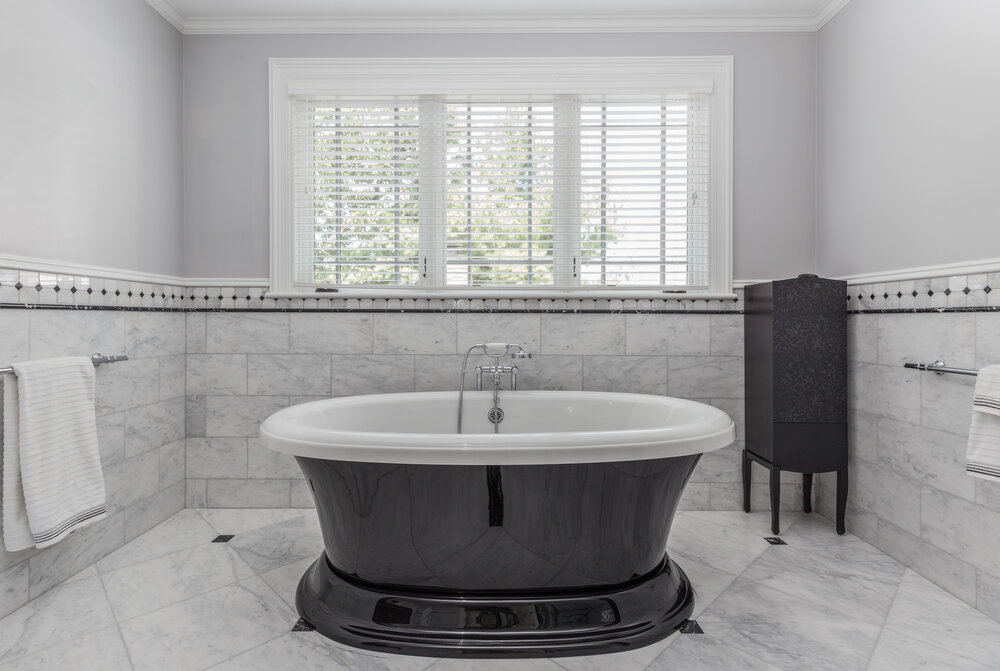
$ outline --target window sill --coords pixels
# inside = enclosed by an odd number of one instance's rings
[[[264,297],[271,299],[458,299],[466,300],[471,299],[487,300],[491,299],[580,300],[620,300],[639,299],[652,300],[732,300],[737,298],[736,293],[713,292],[665,292],[661,290],[610,290],[592,289],[570,290],[454,290],[442,289],[436,290],[360,289],[340,289],[336,291],[265,292]]]

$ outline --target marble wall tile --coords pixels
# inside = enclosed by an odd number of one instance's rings
[[[581,355],[585,354],[622,355],[626,353],[626,316],[619,314],[541,314],[541,343],[539,353],[545,355]]]
[[[58,543],[33,556],[29,561],[29,597],[33,599],[64,581],[105,555],[121,546],[124,542],[124,515],[119,513],[110,516],[92,525],[74,532]]]
[[[363,354],[370,354],[373,350],[373,315],[365,313],[331,313],[325,314],[291,313],[290,318],[290,351],[294,353]]]
[[[269,416],[289,403],[286,396],[208,396],[206,400],[206,435],[216,437],[253,437],[258,435],[260,423]]]
[[[331,355],[331,392],[333,396],[346,396],[364,394],[404,392],[414,391],[414,355]],[[453,373],[457,381],[458,366]]]
[[[460,382],[460,377],[464,355],[414,355],[413,360],[413,389],[418,392],[425,391],[458,391]],[[475,390],[475,374],[470,372],[465,377],[465,388],[469,390]],[[472,370],[476,362],[470,357],[467,369]],[[519,370],[518,382],[520,386],[525,381],[520,373],[521,367],[519,363]],[[400,372],[400,378],[404,380],[405,370]],[[508,380],[504,379],[504,389],[508,388]]]
[[[1000,528],[1000,513],[931,487],[924,487],[922,491],[921,508],[921,538],[939,548],[957,556],[990,575],[1000,576],[1000,534],[992,532]]]
[[[258,438],[248,438],[247,443],[247,476],[252,479],[300,479],[304,477],[293,455],[275,451],[263,446]]]
[[[955,556],[933,545],[887,521],[880,519],[878,523],[878,546],[882,551],[967,602],[975,602],[976,592],[976,569]]]
[[[185,440],[183,439],[161,446],[158,450],[159,456],[159,489],[162,490],[184,480],[185,476],[185,459],[186,451]]]
[[[873,464],[877,462],[877,432],[878,418],[851,406],[848,410],[848,442],[850,454],[855,457]]]
[[[917,481],[971,501],[975,499],[974,480],[965,474],[965,462],[966,440],[960,436],[890,419],[883,419],[879,421],[878,436],[878,448],[879,464]]]
[[[487,342],[500,342],[521,344],[529,353],[536,354],[540,351],[541,339],[541,315],[534,314],[463,313],[457,315],[457,342],[458,352],[462,354],[473,344]]]
[[[6,309],[0,308],[0,362],[0,367],[6,367],[16,362],[29,361],[29,311],[21,309]]]
[[[145,359],[131,360],[100,366],[96,372],[96,386],[95,393],[96,411],[98,415],[112,413],[153,403],[159,400],[159,361],[155,357]]]
[[[98,416],[96,420],[98,436],[98,441],[102,465],[106,467],[125,458],[125,416],[124,412]]]
[[[29,598],[29,562],[23,561],[9,568],[0,571],[0,619],[27,603]]]
[[[526,360],[518,363],[519,369],[518,388],[533,390],[583,390],[583,357],[566,355],[542,355],[530,360]]]
[[[185,369],[186,361],[185,354],[159,357],[159,399],[165,400],[184,396],[186,391]]]
[[[290,501],[291,508],[315,508],[315,503],[314,498],[308,482],[305,479],[291,480]]]
[[[583,356],[583,385],[585,390],[667,395],[668,385],[669,357],[663,356]]]
[[[1000,364],[1000,312],[975,313],[975,356],[973,365],[978,369],[988,365]],[[995,293],[1000,297],[1000,288],[994,288]],[[993,292],[989,295],[993,297]]]
[[[131,358],[137,358],[185,354],[186,326],[185,315],[181,313],[129,311],[124,313],[125,321],[125,350]],[[114,352],[103,352],[108,355]]]
[[[711,315],[649,314],[625,314],[626,344],[626,354],[633,355],[712,355],[713,337]],[[720,316],[729,321],[720,321],[717,336],[719,348],[732,347],[734,338],[733,329],[727,329],[726,325],[734,319],[729,316]]]
[[[979,572],[976,585],[976,597],[974,602],[978,609],[995,620],[1000,621],[1000,577],[988,574],[983,572]]]
[[[206,481],[207,486],[205,507],[214,508],[266,508],[279,507],[284,508],[290,506],[290,481],[285,479],[251,479],[241,480],[212,479]]]
[[[218,437],[214,438],[186,438],[186,477],[191,478],[229,478],[244,479],[248,477],[247,439],[240,437]]]
[[[436,314],[412,313],[384,314],[378,313],[374,315],[374,329],[373,352],[377,354],[457,354],[456,325],[456,315],[448,313]]]
[[[329,395],[331,388],[331,361],[329,355],[317,354],[274,354],[270,355],[248,355],[247,390],[250,395]]]
[[[975,483],[976,495],[975,502],[991,510],[1000,512],[1000,481],[994,480],[988,480],[980,478],[974,478]]]
[[[669,395],[685,398],[744,398],[744,361],[742,357],[686,356],[671,356],[669,360]]]
[[[745,401],[741,398],[736,399],[724,398],[714,398],[709,400],[709,404],[722,410],[728,414],[733,420],[735,425],[736,441],[740,442],[745,441]]]
[[[156,494],[133,505],[125,511],[125,540],[129,541],[171,517],[185,507],[185,483],[181,481],[169,486]]]
[[[93,353],[112,354],[125,353],[125,312],[108,311],[43,310],[32,310],[29,314],[30,336],[30,359],[65,356],[81,356],[90,357]]]
[[[185,376],[186,382],[186,391],[187,395],[229,395],[246,394],[248,387],[248,354],[191,354],[187,356]]]
[[[880,522],[884,520],[914,535],[919,535],[921,526],[920,510],[921,500],[921,487],[918,482],[887,468],[875,467],[875,482],[873,492],[875,501],[872,510]],[[866,471],[868,469],[852,468],[855,475]]]
[[[949,374],[939,375],[932,373],[921,373],[921,422],[923,426],[943,431],[967,438],[972,416],[972,401],[976,377]]]
[[[678,510],[688,511],[689,510],[710,510],[710,483],[689,482],[685,487],[678,506]]]
[[[848,314],[847,319],[847,330],[848,360],[854,362],[878,363],[879,314]]]
[[[187,395],[185,405],[185,435],[189,437],[197,437],[206,435],[206,424],[207,420],[206,409],[207,401],[205,396],[195,395]]]
[[[743,510],[743,490],[741,482],[716,482],[710,483],[710,510]],[[782,481],[780,485],[780,511],[799,511],[802,507],[802,498],[801,479],[797,478],[794,482]],[[756,485],[751,487],[751,509],[757,511],[770,511],[769,490],[767,486]]]
[[[219,312],[206,314],[206,352],[211,353],[287,353],[289,349],[289,315],[285,313],[257,313],[249,312],[228,314]]]
[[[117,513],[145,498],[155,495],[159,490],[159,460],[158,451],[154,450],[130,457],[106,468],[104,475],[109,515]]]
[[[742,446],[733,445],[725,448],[703,453],[689,481],[693,483],[711,483],[715,482],[732,483],[742,483]]]
[[[185,353],[189,355],[207,352],[207,317],[206,313],[199,313],[191,312],[185,314]]]
[[[735,315],[711,315],[711,356],[744,356],[744,322],[743,315],[737,314]]]
[[[184,438],[185,422],[185,398],[177,398],[127,410],[125,414],[125,448],[126,456],[133,456],[146,451],[153,450],[161,446]]]
[[[918,372],[895,366],[876,365],[863,363],[853,363],[848,366],[848,406],[876,416],[893,418],[916,424],[920,422],[921,390],[921,383]]]
[[[976,315],[961,313],[921,313],[917,314],[879,314],[878,341],[878,363],[892,366],[901,366],[905,362],[929,363],[939,359],[955,367],[970,367],[974,364]]]
[[[201,479],[192,479],[188,478],[185,484],[185,507],[190,508],[203,508],[207,507],[207,480]]]

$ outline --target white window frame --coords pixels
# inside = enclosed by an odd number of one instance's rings
[[[694,57],[458,58],[269,58],[270,138],[270,297],[316,296],[316,292],[294,286],[294,196],[292,142],[292,115],[294,96],[350,95],[543,94],[619,95],[681,92],[710,93],[709,254],[709,288],[703,292],[688,291],[686,295],[702,298],[733,298],[732,270],[733,56],[700,56]],[[428,289],[401,287],[371,288],[340,288],[337,297],[480,298],[495,296],[510,298],[664,298],[678,295],[654,289],[604,288],[600,287],[554,288],[485,287],[481,289]]]

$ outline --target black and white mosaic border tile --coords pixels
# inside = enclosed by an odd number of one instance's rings
[[[49,307],[116,309],[150,309],[199,311],[212,310],[421,312],[568,312],[601,313],[633,312],[702,313],[737,313],[742,311],[742,290],[736,290],[737,298],[728,300],[676,298],[658,299],[564,299],[554,298],[524,299],[487,298],[483,299],[369,298],[266,298],[266,287],[194,287],[145,283],[122,280],[44,273],[11,269],[0,269],[0,306]]]
[[[1000,309],[1000,272],[919,279],[881,283],[848,285],[847,308],[849,312],[936,310],[983,310]]]

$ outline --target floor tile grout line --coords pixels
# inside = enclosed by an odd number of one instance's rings
[[[903,581],[905,578],[908,567],[904,567],[903,574],[898,584],[889,607],[886,612],[885,616],[874,645],[871,652],[866,669],[870,669],[879,644],[885,631],[890,616],[899,596]]]
[[[115,628],[121,641],[127,657],[129,664],[134,671],[135,665],[132,655],[121,629],[121,622],[113,604],[102,575],[98,569],[95,561],[94,566],[101,587],[115,623]]]
[[[107,555],[103,558],[93,563],[95,570],[99,575],[106,575],[124,568],[133,567],[139,564],[173,555],[211,543],[211,538],[208,541],[198,544],[175,550],[169,550],[163,554],[149,557],[116,567],[112,569],[103,570],[97,565],[102,561],[111,555]],[[142,536],[140,535],[116,549],[114,553],[125,547]],[[174,518],[177,514],[155,526],[157,527]],[[205,523],[218,535],[214,528],[206,521]],[[144,533],[153,530],[151,529]]]

